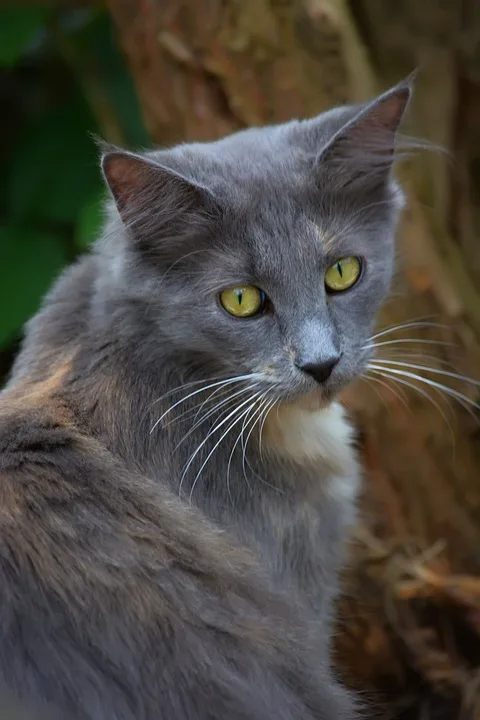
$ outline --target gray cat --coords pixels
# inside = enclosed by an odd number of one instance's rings
[[[50,702],[61,717],[79,720],[350,720],[359,714],[353,698],[335,679],[331,659],[331,620],[345,540],[353,518],[359,475],[350,426],[335,395],[363,371],[369,358],[365,346],[391,278],[395,228],[403,200],[391,174],[396,134],[412,90],[409,79],[366,105],[340,107],[311,120],[240,132],[219,141],[139,154],[105,147],[101,166],[112,197],[104,234],[91,251],[62,276],[29,326],[11,378],[0,400],[0,683],[32,708]]]

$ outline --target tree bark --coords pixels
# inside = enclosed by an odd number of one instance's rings
[[[338,634],[338,664],[349,682],[387,699],[391,706],[385,717],[401,710],[406,718],[439,711],[438,717],[480,718],[480,435],[477,410],[454,394],[460,392],[476,403],[479,388],[442,372],[478,377],[480,354],[480,253],[478,247],[480,176],[480,137],[477,131],[480,108],[480,4],[472,0],[395,0],[278,0],[108,0],[153,140],[162,146],[180,141],[211,139],[246,126],[310,116],[339,103],[366,99],[420,65],[422,69],[412,110],[409,134],[425,137],[447,151],[423,153],[400,171],[410,199],[399,238],[399,272],[394,292],[381,317],[381,327],[428,321],[432,325],[410,326],[379,338],[419,340],[386,346],[382,357],[433,368],[433,372],[419,371],[432,382],[442,382],[453,389],[454,397],[395,373],[353,386],[343,398],[357,421],[366,474],[362,519],[354,540]]]

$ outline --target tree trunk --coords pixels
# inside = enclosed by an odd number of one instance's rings
[[[480,350],[480,256],[476,237],[480,224],[480,141],[475,122],[480,116],[480,2],[473,0],[351,0],[350,5],[342,0],[108,0],[153,140],[162,146],[180,141],[212,139],[241,127],[310,116],[341,102],[366,99],[421,65],[408,133],[426,138],[447,151],[423,153],[401,171],[410,199],[399,239],[399,274],[394,292],[381,318],[381,328],[419,321],[432,324],[405,327],[378,340],[409,339],[407,343],[386,345],[381,355],[391,361],[389,376],[358,383],[344,397],[357,422],[366,471],[364,510],[353,546],[338,634],[338,658],[342,674],[355,686],[374,691],[390,703],[385,718],[401,712],[403,717],[480,718],[480,435],[477,409],[478,387],[442,372],[478,377]],[[396,374],[402,361],[433,369],[420,375],[454,389],[450,398],[435,385],[419,384],[413,377]],[[463,393],[473,404],[469,405],[454,393]],[[401,368],[415,375],[419,368]]]

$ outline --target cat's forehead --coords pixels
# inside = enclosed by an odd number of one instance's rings
[[[348,218],[348,210],[330,199],[327,193],[317,186],[314,168],[315,154],[299,141],[305,134],[302,123],[295,122],[266,128],[250,128],[212,143],[197,143],[176,147],[174,158],[180,171],[211,188],[224,203],[227,221],[225,238],[230,244],[245,240],[246,250],[250,249],[258,261],[263,258],[263,264],[268,266],[272,257],[291,259],[298,253],[302,259],[327,252],[337,241]]]
[[[247,129],[210,143],[195,143],[178,146],[171,151],[169,159],[177,169],[188,177],[202,183],[223,194],[228,193],[229,189],[234,188],[241,194],[243,189],[247,190],[263,183],[276,183],[288,180],[295,168],[299,169],[304,158],[296,144],[291,142],[291,124],[279,126]]]

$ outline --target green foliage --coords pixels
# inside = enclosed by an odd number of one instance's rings
[[[59,237],[51,233],[42,232],[31,227],[24,228],[20,224],[0,227],[0,265],[2,272],[0,287],[0,346],[8,342],[13,334],[22,326],[37,309],[39,300],[48,289],[51,281],[59,272],[67,260],[66,252]]]
[[[0,352],[8,352],[8,347],[19,335],[25,322],[38,308],[42,297],[64,266],[86,251],[99,233],[103,219],[104,190],[100,175],[94,134],[109,141],[130,146],[148,146],[149,138],[142,121],[133,85],[116,44],[110,19],[106,9],[93,5],[63,12],[53,9],[11,3],[8,7],[0,7],[0,90],[10,111],[3,115],[1,149],[3,162],[2,177],[7,182],[0,196]]]
[[[97,154],[93,141],[86,129],[95,127],[95,122],[88,108],[80,98],[74,97],[70,103],[48,109],[38,118],[30,118],[18,139],[10,182],[9,202],[11,211],[14,216],[48,220],[68,223],[75,220],[92,193],[99,187],[100,177],[97,168]]]
[[[2,8],[0,16],[0,66],[12,67],[17,63],[24,53],[42,30],[46,15],[46,9],[39,7],[17,7],[13,6]]]

